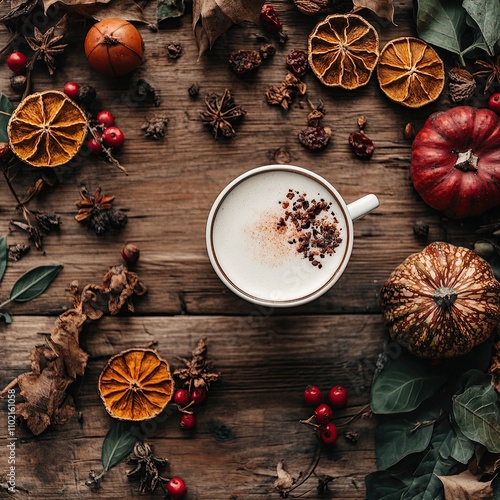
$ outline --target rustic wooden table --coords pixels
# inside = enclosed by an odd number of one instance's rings
[[[185,478],[189,499],[228,499],[279,498],[273,487],[277,463],[282,459],[293,476],[307,470],[314,458],[317,442],[311,430],[298,422],[311,412],[301,403],[304,386],[313,383],[325,390],[336,383],[346,386],[350,395],[347,408],[335,412],[334,422],[341,424],[365,409],[376,360],[386,336],[378,305],[379,288],[396,265],[430,241],[443,240],[469,247],[474,240],[469,227],[448,221],[424,204],[412,187],[409,176],[411,142],[402,135],[405,125],[412,121],[417,131],[432,112],[449,107],[446,91],[436,103],[411,111],[389,101],[380,91],[374,74],[369,84],[352,92],[325,88],[311,73],[305,77],[311,102],[323,101],[326,112],[324,124],[333,130],[333,141],[322,153],[312,154],[296,140],[310,109],[296,99],[288,112],[266,104],[265,91],[269,85],[280,83],[285,74],[284,56],[293,48],[307,49],[307,36],[319,19],[303,17],[289,0],[274,1],[288,33],[288,43],[277,44],[277,54],[250,76],[237,76],[228,65],[229,53],[235,49],[258,48],[258,27],[250,24],[232,27],[198,60],[190,13],[154,32],[140,25],[146,48],[144,64],[128,78],[108,79],[91,70],[82,51],[83,36],[90,23],[77,22],[70,34],[71,43],[52,78],[41,65],[34,74],[33,90],[60,89],[68,80],[93,85],[99,94],[95,108],[112,110],[127,139],[118,156],[128,175],[102,160],[88,157],[75,166],[57,168],[58,185],[30,202],[30,208],[58,213],[63,223],[60,231],[45,238],[43,253],[34,249],[19,262],[10,262],[0,288],[0,298],[5,299],[21,273],[41,264],[64,264],[64,269],[46,292],[31,302],[8,305],[14,323],[0,326],[0,387],[30,368],[29,353],[53,327],[56,317],[68,307],[70,282],[98,283],[110,266],[121,263],[120,249],[127,240],[140,246],[141,257],[135,269],[149,290],[136,304],[136,313],[104,318],[83,328],[82,345],[90,357],[85,375],[71,387],[78,413],[64,425],[52,427],[36,438],[24,426],[16,427],[16,499],[139,498],[138,483],[126,478],[127,465],[123,462],[108,472],[98,493],[84,486],[90,469],[100,470],[101,443],[112,422],[97,394],[97,377],[110,356],[128,347],[154,345],[176,367],[175,356],[187,356],[201,336],[208,339],[209,355],[222,375],[212,387],[206,404],[198,410],[198,427],[189,434],[179,428],[177,415],[150,426],[148,439],[158,456],[169,458],[171,474]],[[205,228],[208,211],[221,189],[232,179],[251,168],[275,162],[277,149],[287,150],[291,163],[313,170],[333,183],[348,203],[367,193],[376,193],[381,207],[355,223],[355,246],[347,270],[334,288],[313,303],[284,311],[249,304],[227,290],[212,270],[205,247]],[[375,417],[359,418],[340,428],[340,439],[321,458],[315,474],[335,478],[329,485],[332,498],[356,499],[365,498],[364,476],[376,469],[374,446]],[[130,221],[125,229],[98,236],[73,220],[81,186],[116,195],[115,206],[126,211]],[[247,112],[233,140],[215,140],[200,120],[206,92],[220,93],[227,87]],[[397,36],[416,35],[411,1],[395,1],[395,25],[383,22],[367,10],[361,14],[378,28],[381,46]],[[0,181],[0,235],[7,235],[9,245],[26,242],[26,235],[9,223],[22,218],[5,183]],[[377,147],[370,162],[354,158],[346,139],[362,114],[368,118],[367,132]],[[132,101],[129,88],[138,78],[145,78],[161,95],[160,107]],[[170,119],[164,140],[147,140],[140,128],[144,118],[162,112]],[[40,175],[25,165],[14,180],[16,190],[22,194]],[[6,489],[7,448],[0,447],[0,498],[10,498]],[[20,99],[9,86],[10,71],[0,71],[0,89],[16,104]],[[317,477],[312,477],[293,493],[316,499]],[[412,228],[416,220],[424,220],[430,226],[428,240],[416,237]],[[178,60],[168,60],[166,44],[170,42],[179,42],[184,50]],[[0,404],[0,443],[7,439],[7,406]],[[200,97],[194,99],[187,94],[191,83],[200,85]],[[360,434],[355,444],[343,437],[347,430]],[[5,43],[10,35],[0,27],[0,42]],[[153,4],[146,6],[146,15],[155,16]],[[162,497],[159,488],[152,496]]]

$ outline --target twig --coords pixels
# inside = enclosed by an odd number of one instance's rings
[[[338,426],[336,427],[344,426],[349,424],[353,421],[358,417],[364,413],[370,408],[370,404],[368,404],[363,407],[355,414],[351,417],[345,422],[339,424],[335,424]]]

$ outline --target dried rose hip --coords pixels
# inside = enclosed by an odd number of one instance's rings
[[[300,131],[298,137],[302,145],[308,149],[313,151],[317,151],[325,148],[329,142],[330,136],[327,132],[325,128],[321,126],[315,127],[307,127]]]
[[[277,13],[273,6],[268,4],[264,4],[261,10],[260,16],[260,20],[263,26],[267,29],[273,33],[278,33],[282,31],[282,24],[278,17]]]
[[[349,143],[353,151],[357,156],[361,158],[366,159],[370,158],[374,150],[374,145],[372,140],[368,138],[365,134],[358,132],[352,132],[349,136]]]
[[[256,69],[262,63],[262,59],[258,51],[252,50],[238,50],[233,52],[232,52],[229,59],[229,63],[235,73],[240,74]]]
[[[303,50],[298,49],[294,49],[287,55],[286,60],[286,64],[293,74],[298,77],[303,77],[306,73],[309,67],[307,53]]]

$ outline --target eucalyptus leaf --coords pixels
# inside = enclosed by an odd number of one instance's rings
[[[486,384],[471,386],[462,393],[454,397],[452,409],[455,420],[460,429],[466,437],[485,446],[487,450],[493,453],[500,453],[500,403],[499,396],[490,381]]]
[[[412,357],[403,352],[396,358],[390,364],[382,370],[373,383],[371,391],[371,410],[377,414],[388,414],[409,412],[417,408],[422,402],[438,392],[446,381],[446,377],[436,372],[427,364]]]
[[[23,302],[29,301],[39,296],[45,291],[62,269],[63,265],[57,265],[53,266],[39,266],[28,271],[18,279],[11,290],[10,301]]]
[[[10,119],[10,115],[13,113],[14,107],[8,98],[4,94],[0,94],[0,142],[8,142],[7,126]]]
[[[381,470],[369,474],[365,477],[366,493],[366,500],[399,500],[402,494],[407,488],[406,484],[394,474],[385,470]]]
[[[184,14],[185,10],[185,4],[184,0],[158,0],[157,7],[157,19],[158,23],[167,19],[172,18],[176,18],[180,17]]]
[[[1,282],[5,272],[7,265],[8,255],[7,240],[5,236],[0,238],[0,282]]]
[[[110,429],[106,435],[103,442],[101,459],[104,470],[107,471],[119,463],[123,459],[131,453],[137,440],[136,436],[131,431],[130,424],[127,422],[114,420]]]
[[[466,29],[466,12],[459,1],[434,0],[419,0],[417,14],[417,30],[419,37],[429,43],[438,47],[443,48],[455,54],[460,55],[462,50],[460,41]]]
[[[380,424],[376,429],[375,444],[378,469],[387,469],[395,465],[409,455],[422,452],[426,449],[430,442],[432,437],[434,424],[432,423],[439,415],[439,409],[433,409],[407,418],[394,420]]]
[[[495,54],[495,48],[500,42],[500,2],[497,0],[482,0],[479,2],[476,0],[463,0],[463,6],[471,18],[474,20],[478,27],[484,40],[487,52],[492,56]]]

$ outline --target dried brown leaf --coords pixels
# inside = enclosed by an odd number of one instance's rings
[[[286,494],[293,486],[296,480],[284,469],[284,465],[281,460],[277,465],[277,478],[274,483],[274,487],[282,494]]]
[[[353,0],[354,7],[353,14],[365,8],[369,9],[381,18],[389,21],[394,25],[394,7],[393,0]]]
[[[234,24],[238,24],[245,21],[257,23],[259,22],[260,11],[264,2],[263,0],[193,0],[193,29],[200,56],[207,50],[211,48],[217,38],[218,38]]]
[[[485,482],[479,482],[469,470],[466,470],[458,475],[448,476],[437,476],[443,484],[445,495],[445,500],[494,500],[493,489],[491,485],[492,480]]]

